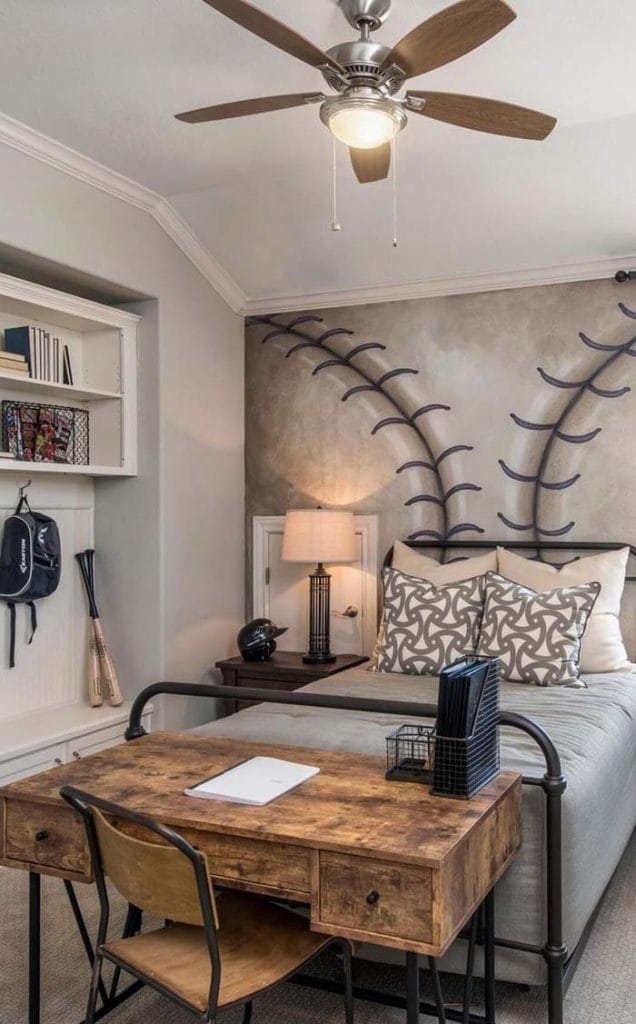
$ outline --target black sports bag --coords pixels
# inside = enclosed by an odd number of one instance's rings
[[[58,588],[61,572],[61,548],[59,532],[56,522],[50,517],[31,509],[26,497],[22,496],[14,513],[5,521],[0,554],[0,599],[7,602],[10,612],[10,668],[15,666],[16,603],[29,604],[31,615],[31,644],[37,625],[37,614],[34,602],[53,593]]]

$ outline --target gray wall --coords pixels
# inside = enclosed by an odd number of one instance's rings
[[[395,539],[430,532],[462,539],[533,539],[537,531],[562,531],[562,539],[635,541],[636,455],[634,448],[636,401],[627,389],[636,385],[636,359],[620,349],[636,336],[636,323],[619,309],[619,301],[636,308],[636,286],[601,281],[372,305],[275,316],[269,325],[254,323],[246,328],[246,500],[248,545],[253,514],[282,514],[286,508],[321,504],[379,513],[381,554]],[[554,429],[531,430],[514,421],[512,414],[530,423],[556,425]],[[381,344],[347,358],[356,345],[368,343]],[[583,383],[604,366],[595,379],[596,393]],[[408,462],[435,464],[437,470],[420,465],[402,468]],[[513,480],[502,464],[528,481]],[[379,382],[380,388],[350,392]],[[392,370],[415,371],[388,377]],[[550,384],[536,368],[555,379]],[[439,461],[442,453],[463,446]],[[528,528],[516,531],[505,523]]]
[[[141,335],[141,476],[135,481],[101,482],[96,488],[96,547],[102,539],[109,558],[102,600],[107,627],[113,629],[116,660],[122,665],[126,693],[130,697],[151,677],[198,679],[216,659],[230,652],[243,612],[243,541],[240,511],[243,507],[243,325],[150,215],[8,146],[0,145],[0,246],[12,247],[158,300]],[[199,703],[190,713],[170,702],[167,723],[176,725],[209,715],[209,709]],[[143,523],[147,537],[137,534]]]

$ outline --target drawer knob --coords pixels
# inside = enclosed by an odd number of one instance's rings
[[[46,830],[41,830],[35,833],[35,840],[39,842],[47,840],[49,837],[49,832]]]
[[[72,757],[77,760],[81,759],[81,756],[79,752],[75,750],[73,751],[72,752]]]
[[[380,894],[375,890],[373,890],[367,895],[366,900],[369,905],[373,906],[377,904],[380,898]]]

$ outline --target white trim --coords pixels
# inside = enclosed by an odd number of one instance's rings
[[[378,616],[377,607],[378,592],[377,583],[378,559],[378,518],[376,514],[354,514],[355,532],[360,534],[362,551],[360,569],[363,576],[362,587],[362,599],[359,611],[361,626],[362,653],[371,655],[376,640]],[[270,617],[269,590],[265,574],[268,563],[268,535],[284,532],[285,515],[255,515],[253,519],[252,536],[253,540],[252,553],[252,617]]]
[[[636,254],[571,264],[440,278],[433,278],[401,284],[389,284],[337,291],[319,292],[247,300],[242,311],[245,315],[270,314],[280,312],[312,310],[423,298],[467,294],[611,278],[617,271],[636,265]]]
[[[241,313],[248,300],[238,285],[204,246],[166,198],[125,176],[0,112],[0,141],[15,149],[112,196],[150,214],[214,288],[234,312]]]
[[[29,303],[69,315],[123,329],[136,326],[142,317],[114,307],[104,305],[64,292],[0,273],[0,297],[10,298]]]
[[[618,271],[636,263],[636,254],[561,265],[435,278],[396,284],[386,284],[349,289],[250,298],[209,251],[173,206],[168,199],[93,159],[5,115],[0,113],[0,141],[83,182],[150,214],[235,313],[245,316],[312,309],[321,309],[432,297],[466,294],[610,278]]]

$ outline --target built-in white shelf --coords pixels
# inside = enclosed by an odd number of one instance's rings
[[[107,465],[87,464],[60,464],[1,458],[0,463],[0,471],[6,471],[25,473],[29,476],[33,473],[65,474],[69,475],[98,477],[111,476],[135,476],[134,472],[126,468]]]
[[[120,392],[88,387],[69,385],[34,379],[21,374],[0,371],[0,388],[32,393],[64,401],[65,403],[113,400],[120,400],[124,397]]]
[[[9,327],[30,326],[49,332],[68,348],[74,384],[70,385],[35,379],[4,370],[0,371],[0,402],[8,400],[58,404],[87,410],[89,415],[89,461],[88,465],[43,463],[14,459],[0,459],[0,474],[10,472],[40,473],[93,476],[134,476],[137,471],[137,331],[140,318],[131,313],[5,275],[0,274],[0,350],[3,346],[4,330]]]

